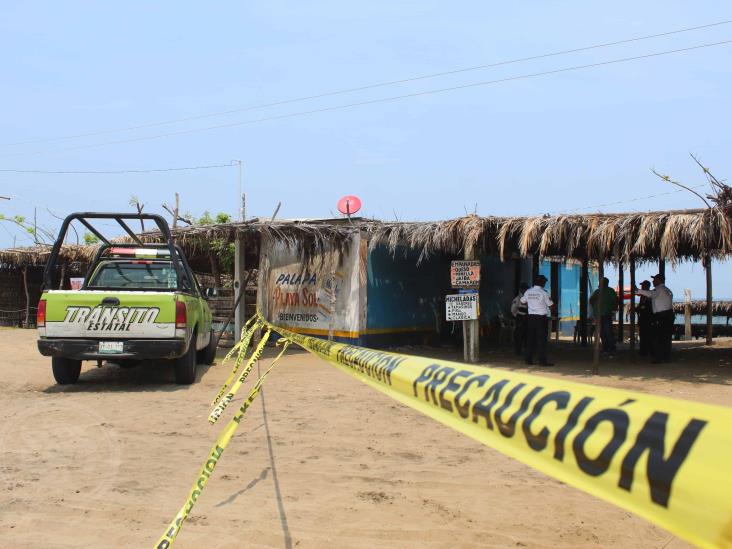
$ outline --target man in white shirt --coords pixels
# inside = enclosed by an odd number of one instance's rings
[[[653,312],[652,326],[654,343],[652,347],[654,356],[653,363],[661,363],[670,362],[671,356],[673,329],[675,319],[675,315],[673,311],[673,293],[665,285],[665,276],[659,273],[653,277],[654,290],[636,289],[636,294],[650,298]]]
[[[534,353],[538,353],[539,364],[543,366],[554,366],[546,359],[546,350],[548,334],[548,319],[553,302],[544,288],[547,278],[543,275],[538,275],[534,281],[534,286],[524,292],[519,302],[526,304],[528,308],[527,323],[527,345],[525,357],[526,364],[532,365]]]

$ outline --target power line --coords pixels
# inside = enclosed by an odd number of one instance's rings
[[[708,24],[685,28],[659,33],[553,52],[457,69],[387,81],[355,87],[276,101],[257,105],[150,123],[85,133],[49,138],[1,144],[0,146],[13,146],[52,142],[119,133],[192,121],[278,106],[383,87],[452,75],[530,61],[630,43],[716,27],[732,23],[731,19]]]
[[[1,156],[37,155],[53,152],[73,151],[107,146],[145,141],[235,127],[320,113],[347,109],[362,106],[395,101],[410,98],[436,94],[533,78],[633,61],[730,44],[732,40],[723,41],[629,57],[527,74],[436,89],[352,103],[248,120],[192,129],[176,131],[163,134],[111,141],[94,144],[25,153],[6,154]]]
[[[631,198],[623,200],[601,204],[593,206],[589,206],[554,212],[549,215],[558,215],[566,213],[578,212],[584,210],[593,210],[606,207],[631,203],[643,200],[651,199],[683,192],[686,190],[684,189],[679,189],[661,193],[639,197]],[[692,189],[704,188],[706,185],[701,185],[693,186]]]
[[[211,169],[228,168],[234,165],[230,163],[228,164],[210,165],[189,167],[169,168],[154,169],[132,170],[108,170],[102,171],[84,170],[75,171],[69,170],[55,171],[33,170],[0,169],[0,173],[38,174],[73,174],[77,175],[96,174],[133,174],[163,172],[172,172]]]

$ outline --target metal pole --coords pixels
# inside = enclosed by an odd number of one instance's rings
[[[243,192],[243,172],[242,174],[243,166],[242,168],[243,163],[242,160],[232,160],[232,164],[238,164],[238,190],[239,212],[239,221],[242,222],[245,220],[246,211],[245,210],[245,196]]]

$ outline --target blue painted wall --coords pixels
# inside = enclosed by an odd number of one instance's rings
[[[449,274],[450,260],[443,255],[435,255],[417,265],[419,254],[411,250],[399,249],[394,256],[383,245],[369,251],[367,271],[367,323],[365,337],[371,341],[381,341],[408,340],[410,332],[430,333],[437,334],[441,332],[444,324],[444,296],[450,286]],[[401,337],[393,337],[400,333]]]
[[[367,271],[367,324],[359,343],[375,346],[404,343],[413,341],[435,343],[461,340],[462,324],[445,321],[445,296],[458,291],[451,288],[449,276],[450,262],[454,257],[443,255],[434,255],[417,266],[419,253],[401,248],[394,256],[385,247],[379,246],[369,251]],[[501,262],[497,256],[481,255],[480,320],[482,335],[490,339],[500,333],[501,318],[510,319],[510,304],[515,294],[515,260]],[[579,284],[581,269],[580,265],[559,265],[559,275],[561,332],[572,334],[579,313]],[[521,281],[529,283],[531,275],[531,260],[521,260]],[[551,288],[551,263],[543,260],[538,269],[549,279],[546,288]],[[597,286],[597,273],[590,271],[590,288]]]
[[[559,279],[559,302],[560,332],[566,335],[572,335],[576,323],[579,319],[581,266],[579,264],[560,264],[558,269]],[[548,281],[546,285],[548,291],[551,287],[551,262],[544,260],[540,263],[540,273],[547,277]],[[588,280],[588,297],[598,285],[598,275],[596,270],[590,269]]]

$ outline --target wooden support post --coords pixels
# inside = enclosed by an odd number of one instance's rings
[[[559,336],[560,323],[559,320],[560,300],[559,283],[559,263],[553,261],[550,265],[550,293],[551,299],[554,304],[555,311],[555,315],[552,321],[552,329],[555,333],[555,339],[558,340]]]
[[[520,289],[520,285],[522,280],[522,259],[517,257],[514,261],[514,290],[513,294],[514,296],[518,295]]]
[[[587,346],[587,340],[588,302],[588,280],[589,266],[588,259],[584,258],[582,261],[580,281],[579,296],[580,301],[579,306],[579,314],[580,318],[579,333],[581,346]]]
[[[67,265],[64,261],[61,265],[60,279],[58,289],[63,291],[65,283],[66,271]]]
[[[706,273],[706,310],[707,336],[706,341],[707,345],[713,345],[713,302],[712,279],[712,261],[711,256],[707,255],[705,258],[704,264]]]
[[[633,360],[635,360],[636,320],[635,307],[636,287],[635,258],[631,257],[629,261],[630,285],[631,290],[630,301],[630,332],[629,336],[630,348]]]
[[[464,351],[464,361],[468,363],[477,363],[479,359],[479,319],[474,320],[463,320],[463,327]],[[465,248],[464,259],[471,260],[480,259],[476,248]]]
[[[234,312],[235,320],[235,329],[234,340],[235,344],[239,340],[242,329],[246,321],[246,294],[245,265],[245,258],[246,252],[245,239],[241,234],[237,234],[235,241],[234,281],[234,303],[236,304]]]
[[[624,296],[624,266],[622,260],[618,262],[618,283],[619,287],[618,304],[618,343],[622,344],[624,340],[624,308],[625,303]]]
[[[595,324],[595,335],[593,355],[593,375],[597,375],[599,373],[600,351],[600,343],[601,339],[600,335],[601,329],[601,324],[599,316],[595,310],[593,316]],[[598,261],[598,275],[599,281],[598,288],[602,288],[602,280],[604,276],[604,259],[601,257]],[[598,300],[598,306],[599,304],[601,300]]]
[[[691,289],[684,289],[684,340],[689,341],[692,339],[691,306]]]
[[[532,268],[531,279],[529,284],[531,287],[534,283],[534,281],[539,274],[540,259],[538,253],[532,254]]]
[[[659,259],[658,265],[658,269],[659,273],[665,277],[666,265],[666,263],[664,259]]]
[[[30,316],[30,297],[28,288],[27,271],[28,268],[26,264],[23,268],[23,277],[24,291],[26,300],[25,317],[25,328],[29,328]]]

